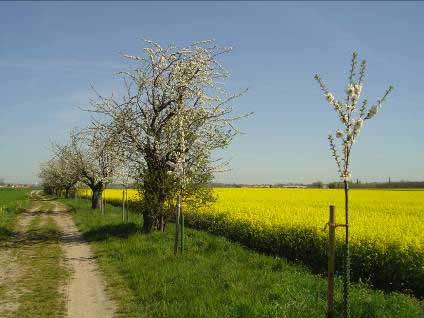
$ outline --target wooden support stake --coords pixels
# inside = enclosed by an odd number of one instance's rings
[[[335,261],[335,231],[336,227],[335,220],[335,206],[330,205],[329,214],[329,234],[328,257],[328,278],[327,301],[327,318],[335,318],[334,305],[334,283]]]
[[[125,209],[126,223],[130,222],[129,221],[129,215],[128,198],[128,190],[129,189],[125,188]]]
[[[124,224],[126,220],[125,219],[125,191],[126,190],[122,189],[122,221]]]
[[[102,212],[104,216],[105,213],[105,206],[106,202],[104,192],[103,190],[102,195]]]
[[[181,195],[178,195],[177,209],[176,214],[176,222],[175,235],[174,250],[174,254],[176,255],[178,251],[179,229],[180,231],[180,218],[181,200]]]
[[[181,213],[181,244],[180,249],[182,254],[184,247],[184,216],[182,212]]]

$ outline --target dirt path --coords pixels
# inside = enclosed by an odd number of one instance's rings
[[[115,307],[105,293],[105,286],[92,253],[88,244],[82,238],[69,214],[65,213],[67,207],[57,202],[51,202],[54,206],[52,212],[52,216],[63,233],[62,242],[62,247],[64,251],[66,260],[73,274],[65,292],[67,299],[67,313],[69,318],[104,318],[113,317]]]
[[[83,240],[67,210],[66,206],[55,201],[47,201],[38,193],[31,193],[32,200],[29,208],[20,214],[15,229],[15,235],[0,246],[0,317],[63,317],[63,310],[68,318],[104,318],[113,317],[116,307],[105,294],[105,285],[89,247],[88,243]],[[54,226],[58,229],[56,238],[40,237],[49,222],[53,222]],[[68,280],[65,275],[63,280],[55,276],[65,272],[71,274]],[[46,270],[49,274],[43,277]]]

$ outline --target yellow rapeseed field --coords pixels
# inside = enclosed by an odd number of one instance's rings
[[[249,222],[256,228],[271,228],[276,225],[289,227],[304,226],[319,229],[323,228],[328,219],[328,208],[330,204],[336,205],[337,209],[336,219],[338,223],[344,223],[343,190],[321,189],[233,188],[218,188],[213,190],[217,197],[217,201],[197,212],[202,214],[215,213],[224,213],[236,220],[241,220]],[[355,190],[351,190],[350,199],[351,230],[352,240],[363,239],[378,241],[383,243],[396,242],[402,246],[411,245],[424,249],[424,190]],[[105,194],[108,201],[119,201],[122,197],[122,189],[108,189]],[[135,200],[138,195],[136,190],[128,190],[128,200]],[[85,190],[85,195],[89,195],[89,191]],[[339,230],[339,236],[343,231]]]
[[[203,213],[213,213],[219,211],[229,213],[233,218],[249,220],[262,227],[271,227],[275,224],[295,227],[299,225],[318,228],[322,228],[328,220],[328,208],[331,203],[337,207],[336,221],[343,224],[344,218],[344,203],[342,190],[294,189],[217,189],[218,200],[213,206]],[[424,247],[424,224],[423,220],[424,212],[424,191],[357,190],[351,190],[350,202],[350,220],[352,240],[364,238],[369,239],[394,242],[395,241],[403,245],[412,245]]]
[[[214,192],[217,198],[215,202],[196,211],[184,210],[188,224],[196,228],[203,229],[215,234],[226,236],[247,246],[268,253],[280,255],[292,260],[301,262],[320,272],[326,272],[327,234],[323,230],[325,224],[328,220],[329,205],[335,205],[337,209],[336,218],[337,223],[344,223],[344,211],[343,190],[319,189],[232,188],[215,188]],[[351,190],[350,203],[351,257],[353,279],[371,283],[380,288],[388,290],[402,290],[411,291],[420,297],[424,297],[424,190],[355,190]],[[340,227],[337,231],[338,237],[336,267],[341,269],[344,230]],[[122,197],[122,190],[112,189],[105,192],[107,200],[119,203]],[[135,190],[129,190],[129,200],[136,200],[138,195]]]

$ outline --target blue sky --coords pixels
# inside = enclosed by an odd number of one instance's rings
[[[287,3],[270,2],[196,3],[192,2],[124,3],[101,2],[85,3],[0,3],[0,9],[0,178],[16,182],[35,182],[39,163],[49,157],[49,140],[63,140],[71,127],[86,125],[89,115],[77,109],[88,105],[91,82],[101,93],[109,93],[122,84],[113,73],[127,66],[120,58],[119,52],[140,53],[143,37],[155,40],[165,45],[170,42],[182,45],[198,40],[213,38],[223,45],[231,45],[235,50],[222,61],[232,74],[228,84],[231,89],[249,88],[249,92],[234,105],[239,112],[254,111],[255,115],[238,123],[243,132],[224,153],[231,162],[232,171],[218,176],[218,181],[254,183],[329,181],[337,178],[335,164],[329,156],[327,135],[338,127],[336,115],[325,102],[312,76],[318,71],[333,91],[341,94],[345,86],[350,57],[353,49],[369,62],[364,94],[372,101],[376,100],[391,83],[396,89],[376,118],[367,122],[353,150],[353,176],[365,180],[405,179],[424,180],[424,170],[421,165],[424,158],[424,106],[423,102],[424,44],[422,40],[424,5],[419,3],[393,2],[321,3],[317,2]]]

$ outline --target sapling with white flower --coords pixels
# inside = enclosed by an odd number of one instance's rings
[[[362,103],[359,102],[363,88],[366,68],[366,60],[362,61],[359,67],[359,74],[357,74],[357,54],[355,51],[352,56],[350,72],[349,73],[349,83],[346,89],[346,97],[344,101],[338,100],[333,93],[330,92],[318,73],[314,77],[317,81],[328,103],[335,111],[344,129],[335,131],[336,140],[331,133],[328,137],[331,153],[336,162],[339,175],[344,184],[345,204],[345,266],[344,270],[345,274],[343,285],[345,316],[349,316],[349,300],[350,266],[349,235],[349,178],[351,177],[350,164],[351,149],[359,135],[365,121],[371,119],[377,114],[386,98],[393,91],[393,86],[389,86],[382,98],[377,100],[375,104],[368,108],[368,100],[363,98]]]

